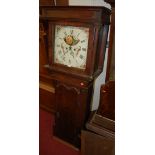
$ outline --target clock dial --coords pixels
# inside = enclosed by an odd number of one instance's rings
[[[73,67],[81,69],[85,69],[86,67],[87,52],[88,48],[89,29],[90,28],[80,27],[68,26],[56,25],[55,28],[55,37],[54,56],[54,63],[57,63],[62,64],[69,67]]]

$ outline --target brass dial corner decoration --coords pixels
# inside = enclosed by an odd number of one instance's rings
[[[87,54],[88,46],[89,32],[89,28],[82,27],[68,26],[56,25],[55,28],[55,37],[54,56],[54,63],[56,63],[64,65],[68,67],[72,67],[81,69],[85,69],[86,67]]]

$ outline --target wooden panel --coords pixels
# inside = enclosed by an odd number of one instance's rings
[[[80,133],[82,127],[83,129],[87,116],[88,118],[88,113],[90,109],[89,110],[90,105],[89,105],[91,97],[89,96],[91,95],[89,91],[85,90],[86,91],[82,91],[78,88],[70,86],[64,84],[58,83],[58,85],[56,87],[56,111],[54,133],[54,135],[78,147],[79,147],[80,142],[80,138],[78,136]]]
[[[47,49],[46,45],[47,47],[46,43],[46,39],[45,39],[47,34],[45,28],[44,29],[44,24],[40,22],[39,25],[39,73],[47,74],[47,71],[45,67],[43,66],[47,65],[48,61],[47,56],[47,52],[46,47]]]
[[[42,6],[41,8],[40,6],[41,13],[40,20],[41,18],[45,19],[45,18],[54,20],[55,19],[59,19],[57,20],[64,19],[62,20],[66,19],[68,21],[70,20],[75,21],[79,21],[87,23],[93,22],[95,25],[95,23],[99,24],[110,24],[110,18],[109,16],[111,12],[109,9],[102,7],[88,7],[84,6],[80,7],[76,6],[63,7],[59,6],[55,7],[49,6]]]
[[[82,11],[81,11],[78,13],[73,13],[73,10],[68,11],[68,10],[66,11],[62,9],[63,10],[57,10],[45,9],[47,10],[43,10],[42,15],[43,16],[49,17],[52,18],[61,18],[66,19],[68,18],[77,19],[81,18],[79,19],[84,19],[93,20],[91,19],[95,20],[100,19],[95,17],[102,15],[101,14],[101,12],[93,12],[88,10]],[[82,16],[83,15],[85,16]]]
[[[39,81],[39,88],[40,88],[52,93],[55,93],[55,89],[54,89],[53,85],[51,85],[41,81],[40,83]]]
[[[46,5],[51,6],[65,6],[69,5],[69,0],[39,0],[39,5],[42,6],[48,6]]]
[[[54,135],[55,135],[71,143],[76,143],[76,139],[77,129],[76,130],[77,123],[76,118],[80,107],[78,107],[77,98],[79,90],[69,87],[61,86],[58,88],[56,88],[56,96],[57,106],[56,122],[54,133]]]
[[[91,116],[90,116],[89,120],[86,124],[86,129],[88,130],[82,130],[82,137],[81,141],[82,145],[81,147],[82,155],[114,155],[115,153],[115,136],[114,125],[113,127],[114,123],[111,122],[107,123],[109,121],[102,118],[104,117],[100,118],[95,118],[96,114],[96,112],[92,112]],[[106,122],[106,126],[104,123]],[[109,129],[106,128],[108,127]]]
[[[101,135],[105,135],[105,131],[106,133],[105,129],[103,133],[102,129],[101,131],[100,128],[106,128],[106,129],[111,131],[111,133],[113,132],[114,133],[115,131],[115,121],[107,118],[108,117],[104,117],[100,115],[99,115],[95,112],[92,116],[89,122],[89,123],[86,124],[87,129],[91,129],[91,130],[95,131],[97,130],[99,135],[100,132]],[[114,135],[114,134],[111,134],[111,137],[115,136]]]
[[[56,0],[56,6],[65,6],[69,5],[69,0]]]
[[[110,119],[115,120],[115,83],[114,81],[110,81],[108,82],[104,85],[102,85],[100,93],[100,100],[99,107],[97,112],[98,114],[104,116],[102,117],[106,117]]]
[[[54,6],[55,5],[54,0],[39,0],[39,5],[41,6],[43,6],[46,5],[44,6],[49,5]]]
[[[115,154],[114,147],[114,140],[111,140],[103,136],[101,136],[92,132],[88,131],[82,131],[82,139],[81,143],[82,143],[81,149],[82,155],[113,155]]]
[[[39,5],[42,6],[65,6],[69,5],[69,0],[39,0]]]
[[[39,86],[40,87],[39,90],[39,101],[40,107],[44,108],[46,110],[51,112],[55,112],[55,90],[52,85],[50,85],[46,83],[41,82]]]

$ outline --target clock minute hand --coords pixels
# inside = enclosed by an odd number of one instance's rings
[[[61,44],[61,47],[64,55],[67,53],[65,52],[63,44]]]
[[[81,49],[81,47],[79,47],[76,52],[76,57],[78,55]]]
[[[68,54],[68,50],[65,51],[65,49],[63,45],[63,44],[62,42],[61,46],[64,56],[67,52]]]
[[[71,47],[70,52],[71,50],[70,54],[74,59],[74,53]]]

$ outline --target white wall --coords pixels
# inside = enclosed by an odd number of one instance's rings
[[[107,62],[107,51],[106,49],[104,64],[103,72],[101,73],[95,81],[94,84],[94,94],[92,98],[92,104],[91,102],[92,106],[91,109],[92,111],[97,109],[99,104],[100,94],[100,89],[101,85],[105,83],[106,72]]]
[[[103,71],[97,79],[95,80],[94,85],[94,94],[92,98],[92,103],[91,103],[92,105],[91,110],[96,110],[98,108],[100,95],[100,89],[101,85],[105,83],[106,70],[107,64],[107,49],[106,51],[104,65]],[[110,9],[111,9],[110,5],[105,2],[102,0],[69,0],[69,5],[73,5],[86,6],[104,6]]]
[[[103,1],[105,0],[69,0],[69,5],[77,5],[82,6],[80,5],[85,6],[104,6],[110,9],[111,8],[109,4],[105,2]]]

